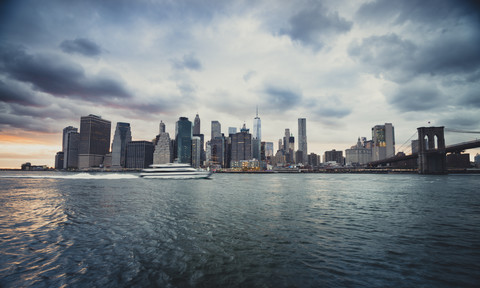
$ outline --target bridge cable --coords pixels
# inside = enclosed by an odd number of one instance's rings
[[[464,133],[475,134],[480,134],[480,131],[470,131],[455,129],[446,128],[444,130],[447,132]]]
[[[401,151],[403,152],[402,148],[403,149],[407,149],[408,147],[409,146],[404,147],[413,137],[417,135],[417,130],[416,133],[415,131],[411,137],[410,135],[410,138],[405,141],[401,146],[396,149],[397,151]],[[392,156],[387,156],[387,158],[396,156],[394,155],[390,155]],[[411,150],[411,145],[410,148]]]

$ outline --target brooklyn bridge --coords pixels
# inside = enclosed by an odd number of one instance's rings
[[[468,131],[463,131],[451,129],[447,129],[442,126],[440,127],[421,127],[417,128],[418,140],[418,147],[411,154],[399,153],[397,155],[382,160],[369,162],[367,165],[370,167],[374,167],[392,165],[402,163],[404,167],[413,168],[417,168],[420,174],[444,174],[448,173],[447,164],[447,154],[460,154],[466,150],[480,147],[480,140],[478,139],[446,146],[444,132],[446,131],[460,133],[465,133],[480,134],[480,132]]]

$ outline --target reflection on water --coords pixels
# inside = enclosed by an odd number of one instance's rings
[[[454,286],[473,287],[480,282],[480,239],[480,197],[478,190],[480,178],[475,176],[367,175],[288,174],[268,175],[218,174],[210,181],[169,181],[140,179],[133,174],[38,174],[0,174],[0,287],[60,287],[64,286],[149,287],[239,286],[270,287],[418,287],[449,287]]]

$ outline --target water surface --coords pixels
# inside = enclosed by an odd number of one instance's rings
[[[133,174],[27,173],[0,172],[0,287],[400,287],[477,287],[480,282],[480,175],[424,176],[420,175],[288,174],[249,175],[243,174],[215,174],[212,180],[174,180],[142,179]]]

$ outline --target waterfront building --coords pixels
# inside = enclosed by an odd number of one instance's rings
[[[191,164],[192,158],[191,149],[192,143],[192,125],[191,121],[189,121],[187,117],[180,117],[176,124],[176,128],[175,139],[177,151],[176,157],[178,158],[178,163],[186,163]]]
[[[255,159],[260,160],[261,158],[261,120],[259,116],[258,118],[258,108],[257,106],[256,116],[254,119],[253,124],[252,145],[252,157]]]
[[[295,159],[296,164],[301,164],[303,165],[305,163],[306,166],[306,161],[304,162],[303,155],[303,151],[297,150],[295,153]]]
[[[83,169],[93,167],[99,167],[103,164],[104,156],[109,153],[111,132],[111,122],[93,114],[81,117],[78,154],[78,168]]]
[[[173,159],[173,151],[172,142],[170,138],[169,133],[165,132],[165,125],[161,120],[159,133],[156,138],[155,143],[153,159],[153,164],[162,164],[171,163]]]
[[[240,132],[232,135],[231,143],[232,141],[231,161],[250,160],[252,159],[252,136],[249,131],[244,124]]]
[[[394,132],[394,128],[391,123],[385,123],[385,125],[377,125],[372,128],[372,139],[373,143],[372,154],[372,161],[376,161],[385,159],[391,157],[395,156],[395,147]]]
[[[265,142],[265,156],[268,157],[273,157],[274,155],[274,143],[272,142]]]
[[[139,169],[148,168],[153,162],[153,158],[154,146],[152,142],[146,141],[129,141],[126,146],[126,168],[135,169]]]
[[[325,151],[324,156],[324,163],[328,163],[335,162],[338,164],[342,165],[344,164],[343,151],[337,151],[334,149],[330,151]]]
[[[225,145],[223,137],[215,137],[217,138],[211,140],[210,142],[210,146],[211,150],[210,149],[211,155],[210,161],[212,165],[218,165],[222,167],[225,167],[224,162],[224,149]]]
[[[219,121],[214,120],[214,121],[211,122],[211,139],[216,139],[214,138],[220,137],[222,136],[221,129],[221,125]]]
[[[201,150],[202,152],[201,145],[201,141],[200,137],[196,136],[193,136],[192,139],[192,167],[197,168],[199,168],[201,163]]]
[[[63,169],[78,169],[79,167],[79,152],[80,134],[75,131],[71,131],[66,134],[66,147],[64,153],[64,160]]]
[[[63,169],[64,159],[64,152],[60,151],[56,153],[55,160],[55,168],[56,170],[60,170]]]
[[[480,154],[477,153],[475,157],[474,156],[474,161],[475,167],[480,168]]]
[[[195,119],[194,118],[193,134],[196,135],[201,134],[200,125],[200,119],[198,114],[197,112]]]
[[[372,161],[372,149],[366,148],[364,142],[362,142],[360,137],[359,137],[356,145],[351,147],[350,149],[346,149],[345,153],[346,155],[345,160],[347,165],[352,165],[354,166],[367,164],[367,163]]]
[[[132,141],[131,131],[130,124],[122,122],[117,122],[114,137],[112,144],[112,162],[111,164],[114,169],[124,168],[126,165],[125,161],[126,151],[126,146],[128,142]]]
[[[314,153],[310,153],[308,156],[308,164],[312,166],[313,167],[318,167],[320,163],[319,158],[319,156],[318,155]]]
[[[302,152],[301,161],[297,158],[296,162],[299,163],[307,164],[307,156],[308,154],[307,149],[307,145],[306,124],[306,118],[299,118],[298,121],[298,151]]]
[[[78,135],[78,128],[76,128],[72,126],[69,126],[63,129],[62,148],[62,152],[64,153],[63,160],[62,168],[60,169],[66,169],[70,166],[76,166],[71,168],[78,168],[78,139],[73,139],[72,137],[72,140],[76,140],[75,143],[69,141],[70,137],[69,133],[77,133]],[[68,154],[69,148],[73,152],[69,153]],[[75,154],[72,153],[76,152]]]

